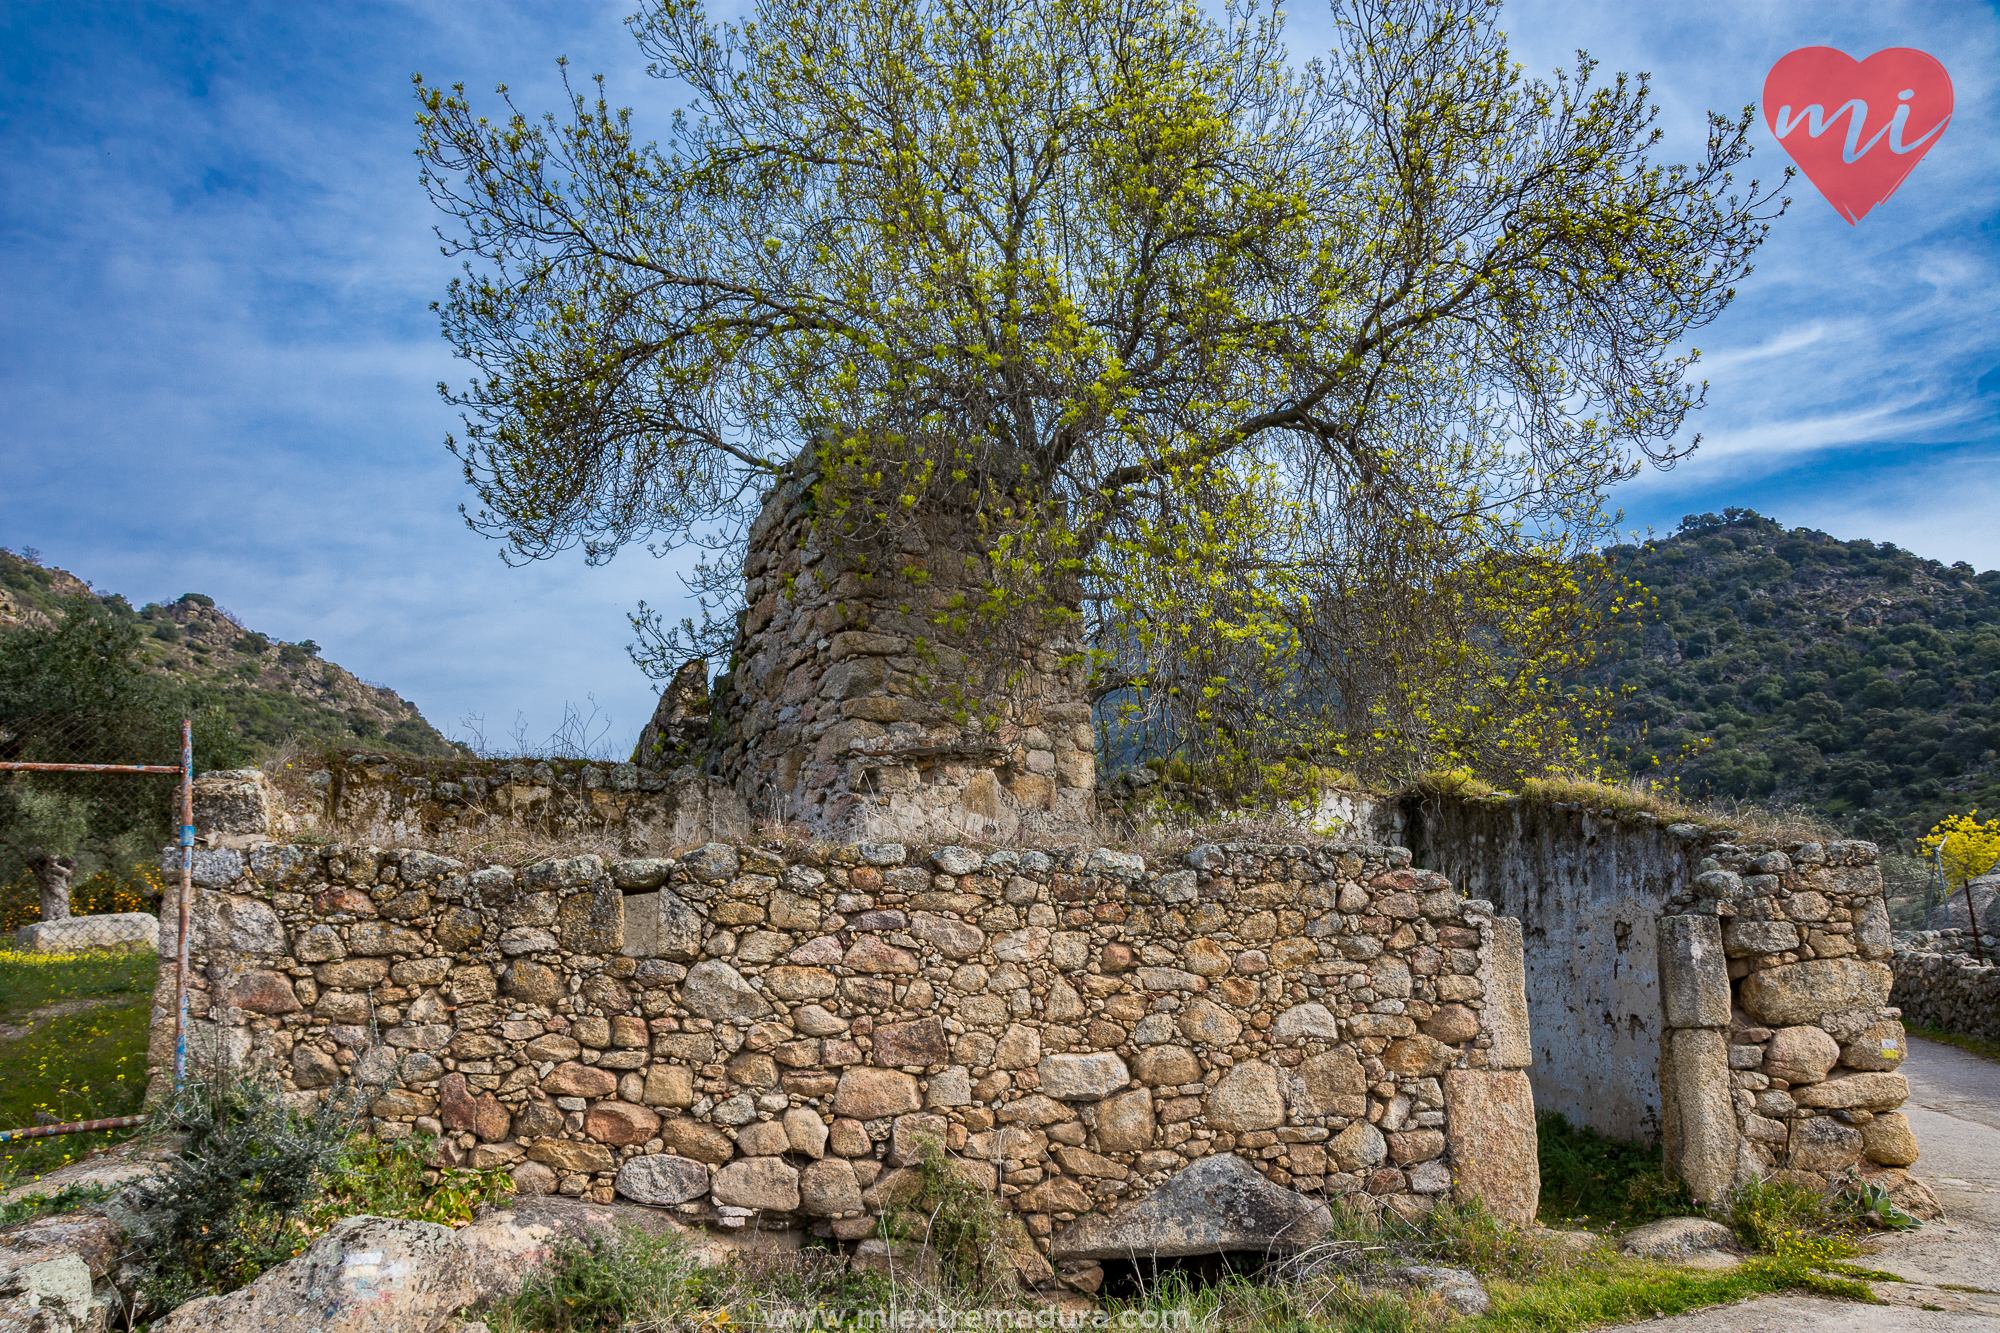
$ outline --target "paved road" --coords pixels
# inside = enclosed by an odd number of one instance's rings
[[[2000,1329],[2000,1295],[1944,1290],[1946,1283],[2000,1292],[2000,1064],[1936,1043],[1910,1039],[1910,1057],[1902,1068],[1911,1083],[1911,1097],[1904,1107],[1922,1150],[1913,1172],[1931,1188],[1946,1209],[1946,1218],[1914,1233],[1887,1237],[1877,1254],[1861,1262],[1908,1278],[1909,1284],[1878,1284],[1876,1290],[1893,1304],[1886,1307],[1802,1297],[1769,1297],[1652,1322],[1675,1333],[1978,1333]],[[1924,1303],[1945,1308],[1925,1311]]]

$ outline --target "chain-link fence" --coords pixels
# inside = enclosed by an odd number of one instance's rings
[[[132,926],[107,924],[99,941],[86,923],[90,918],[159,911],[165,889],[158,854],[161,846],[174,840],[183,793],[182,739],[179,726],[148,726],[122,736],[86,714],[71,712],[55,716],[0,715],[0,941],[12,942],[23,928],[69,919],[77,924],[64,928],[64,943],[71,947],[151,947],[154,941],[137,939]]]

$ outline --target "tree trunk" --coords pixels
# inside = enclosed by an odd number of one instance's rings
[[[40,884],[41,911],[40,920],[45,923],[69,919],[71,915],[70,906],[71,878],[77,864],[75,858],[42,853],[35,858],[32,864]]]
[[[1076,841],[1094,833],[1094,743],[1082,666],[1063,663],[1076,649],[1066,625],[1038,634],[1032,625],[949,618],[953,609],[981,603],[986,582],[983,552],[966,519],[949,514],[917,515],[909,526],[866,545],[833,538],[814,520],[807,483],[789,478],[773,489],[749,535],[745,572],[747,602],[728,668],[712,687],[714,756],[760,820],[806,824],[815,836],[839,839],[923,842],[986,840]]]

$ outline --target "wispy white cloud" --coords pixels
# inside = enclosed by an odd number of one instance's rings
[[[1976,415],[1971,404],[1929,411],[1908,403],[1893,403],[1846,413],[1752,425],[1703,438],[1697,457],[1702,463],[1704,484],[1714,485],[1719,478],[1752,476],[1796,464],[1799,455],[1870,446],[1889,440],[1901,443],[1921,442],[1965,424]],[[1668,486],[1676,473],[1653,470],[1641,474],[1628,485],[1631,490]],[[1672,483],[1673,489],[1686,489],[1685,481]]]
[[[1749,367],[1771,359],[1807,349],[1828,341],[1845,341],[1852,337],[1852,329],[1833,322],[1817,321],[1804,326],[1780,329],[1762,342],[1715,353],[1704,352],[1695,366],[1695,373],[1708,379],[1725,378],[1740,374]]]
[[[1798,495],[1783,520],[1790,525],[1815,527],[1848,538],[1864,536],[1877,541],[1889,541],[1925,557],[1949,563],[1964,561],[1982,570],[2000,567],[2000,448],[1970,456],[1954,454],[1952,458],[1906,465],[1861,486]]]

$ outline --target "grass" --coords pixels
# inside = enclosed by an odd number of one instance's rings
[[[343,1217],[361,1214],[407,1218],[457,1227],[471,1221],[482,1205],[498,1202],[512,1192],[511,1178],[505,1170],[433,1169],[426,1164],[436,1144],[434,1139],[417,1137],[387,1142],[362,1135],[351,1138],[329,1174],[324,1195],[303,1214],[303,1235],[315,1235]]]
[[[1152,1315],[1152,1327],[1228,1328],[1246,1333],[1429,1333],[1439,1332],[1556,1333],[1667,1315],[1786,1290],[1803,1290],[1863,1301],[1875,1300],[1861,1279],[1886,1277],[1845,1263],[1855,1251],[1845,1240],[1778,1229],[1762,1234],[1772,1248],[1729,1270],[1704,1270],[1622,1255],[1607,1245],[1584,1251],[1506,1227],[1476,1205],[1443,1205],[1414,1225],[1339,1216],[1341,1236],[1311,1252],[1272,1264],[1257,1276],[1234,1276],[1202,1288],[1176,1272],[1134,1301],[1107,1303],[1113,1328],[1126,1310]],[[1399,1284],[1397,1269],[1417,1263],[1470,1269],[1480,1276],[1492,1302],[1486,1314],[1461,1320],[1438,1298]],[[1772,1195],[1746,1205],[1769,1225],[1798,1219],[1791,1196]]]
[[[558,1242],[550,1260],[530,1276],[515,1299],[483,1315],[491,1333],[664,1333],[668,1330],[719,1333],[737,1329],[882,1327],[878,1311],[928,1312],[953,1297],[893,1282],[878,1272],[848,1272],[835,1251],[808,1246],[785,1258],[752,1265],[739,1260],[719,1267],[702,1268],[682,1233],[657,1234],[635,1227],[623,1227],[616,1235]]]
[[[1791,1277],[1758,1268],[1754,1260],[1734,1269],[1715,1271],[1683,1268],[1606,1254],[1602,1259],[1572,1266],[1558,1278],[1518,1284],[1501,1278],[1488,1284],[1493,1307],[1470,1327],[1495,1333],[1557,1333],[1671,1315],[1795,1288]],[[1871,1299],[1861,1287],[1862,1299]]]
[[[1454,1314],[1439,1298],[1420,1296],[1392,1288],[1365,1286],[1359,1276],[1329,1267],[1297,1272],[1279,1280],[1261,1276],[1232,1275],[1210,1284],[1195,1284],[1179,1271],[1166,1273],[1159,1284],[1137,1299],[1104,1301],[1111,1328],[1228,1329],[1235,1333],[1430,1333],[1439,1333],[1455,1324]]]
[[[30,1128],[39,1113],[63,1122],[137,1114],[143,1102],[148,1019],[158,960],[152,955],[49,955],[0,952],[0,1023],[27,1026],[25,1035],[0,1042],[0,1129]],[[10,1184],[39,1175],[130,1136],[128,1129],[0,1144],[0,1183]],[[82,1011],[30,1020],[29,1014],[53,1005],[78,1000],[106,1002]]]
[[[1906,1019],[1904,1023],[1906,1035],[1953,1046],[1989,1060],[2000,1061],[2000,1043],[1980,1037],[1912,1022]]]
[[[1571,1223],[1616,1228],[1699,1211],[1684,1183],[1666,1174],[1659,1147],[1616,1140],[1588,1127],[1573,1126],[1559,1113],[1546,1113],[1537,1119],[1538,1158],[1541,1176],[1540,1217],[1549,1225]]]
[[[1536,805],[1574,805],[1624,821],[1644,814],[1664,825],[1684,823],[1726,832],[1733,836],[1781,844],[1839,839],[1842,834],[1816,813],[1803,807],[1778,808],[1750,801],[1696,801],[1642,777],[1614,784],[1572,774],[1523,779],[1517,796]],[[1477,777],[1468,770],[1454,770],[1423,775],[1412,784],[1416,791],[1476,800],[1507,799],[1515,795]]]
[[[1414,1223],[1334,1209],[1334,1229],[1323,1243],[1297,1256],[1271,1258],[1260,1270],[1200,1283],[1182,1271],[1166,1271],[1132,1299],[1103,1298],[1088,1327],[1224,1328],[1243,1333],[1557,1333],[1657,1317],[1789,1290],[1875,1303],[1867,1282],[1897,1279],[1850,1263],[1867,1219],[1853,1202],[1783,1185],[1755,1186],[1730,1200],[1749,1258],[1731,1270],[1698,1269],[1620,1254],[1608,1243],[1580,1250],[1560,1240],[1505,1226],[1477,1203],[1442,1204]],[[925,1230],[940,1258],[935,1278],[917,1282],[844,1272],[834,1252],[808,1249],[764,1267],[698,1268],[681,1239],[637,1232],[561,1246],[511,1304],[486,1316],[493,1333],[581,1333],[585,1330],[745,1329],[783,1327],[892,1327],[901,1310],[985,1309],[1021,1298],[994,1288],[989,1270],[969,1260],[998,1238],[941,1179],[931,1182],[937,1212],[967,1214]],[[1460,1317],[1439,1294],[1412,1285],[1404,1270],[1418,1264],[1470,1269],[1482,1278],[1492,1305],[1479,1317]],[[1628,1151],[1597,1150],[1596,1188],[1617,1196],[1617,1184],[1639,1177]],[[1566,1143],[1582,1137],[1560,1126]]]
[[[1523,1282],[1508,1275],[1491,1283],[1494,1306],[1474,1327],[1497,1330],[1570,1330],[1672,1314],[1767,1293],[1799,1291],[1869,1303],[1878,1301],[1865,1281],[1900,1281],[1895,1276],[1849,1263],[1860,1252],[1853,1239],[1869,1229],[1862,1200],[1825,1196],[1793,1185],[1759,1183],[1739,1192],[1729,1201],[1738,1236],[1753,1253],[1738,1268],[1703,1270],[1628,1258],[1602,1249],[1557,1276]]]
[[[54,955],[0,950],[0,1023],[19,1023],[33,1010],[64,1001],[151,993],[158,970],[158,958],[152,954],[120,955],[93,953]]]

